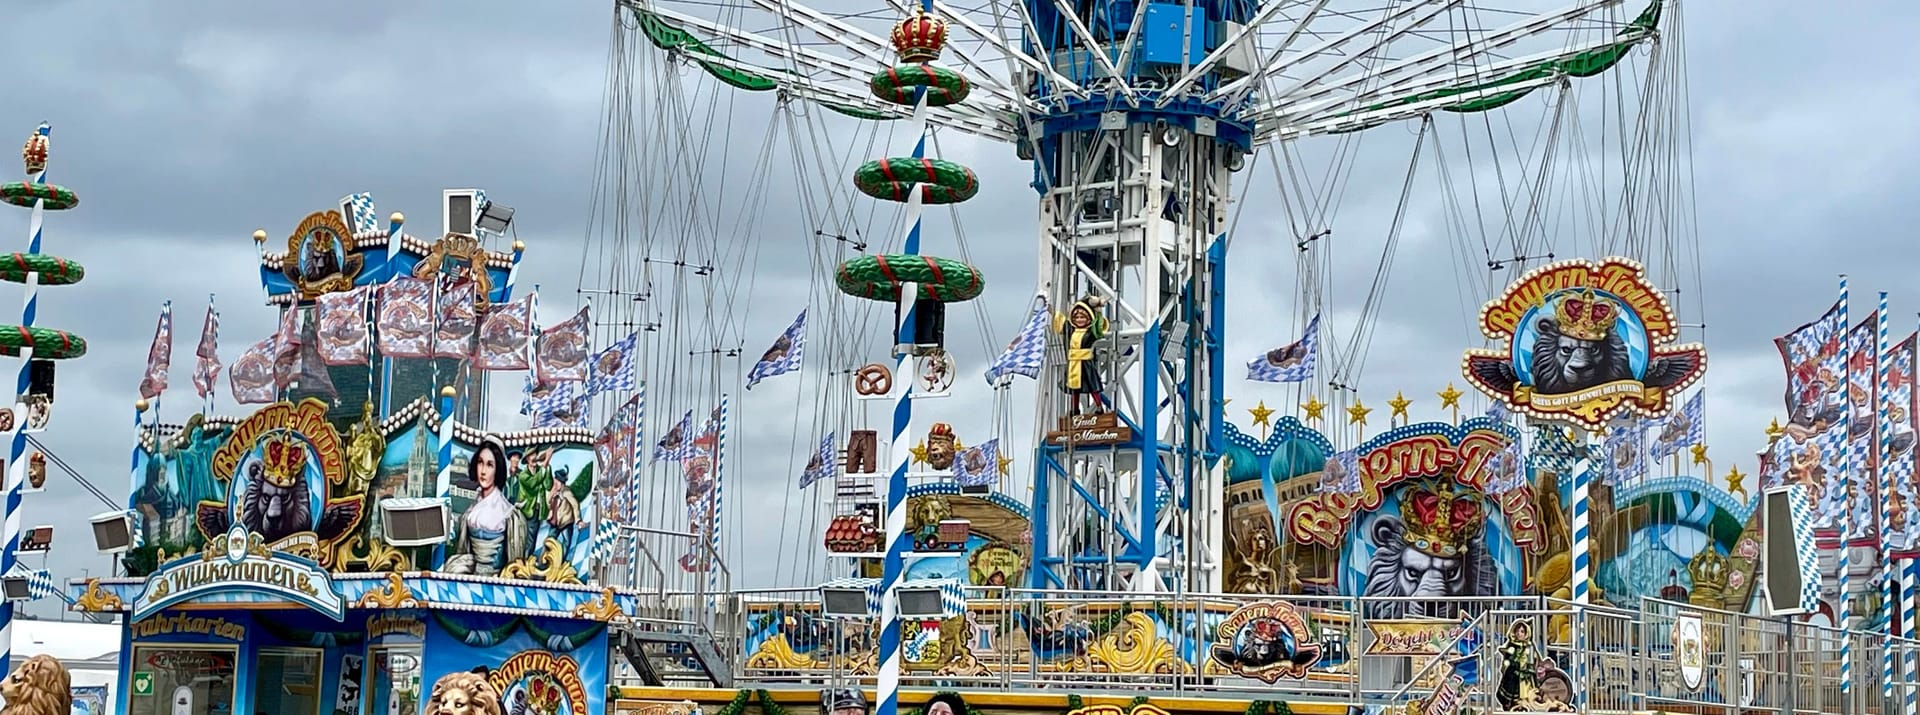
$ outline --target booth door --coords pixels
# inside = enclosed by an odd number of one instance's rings
[[[369,649],[369,667],[365,668],[367,682],[363,690],[366,708],[361,715],[418,715],[420,706],[422,651],[420,644],[374,646]]]
[[[238,651],[236,647],[165,644],[143,645],[135,644],[129,671],[132,682],[128,686],[129,715],[233,715]]]
[[[320,715],[323,650],[316,648],[261,648],[253,669],[253,701],[251,711],[239,715]]]

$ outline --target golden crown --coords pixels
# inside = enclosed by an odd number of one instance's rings
[[[1402,495],[1399,507],[1400,516],[1405,526],[1405,539],[1408,546],[1435,557],[1452,558],[1460,556],[1471,540],[1479,536],[1485,525],[1486,512],[1478,495],[1456,489],[1452,482],[1441,482],[1436,486],[1430,483],[1423,483],[1410,489]]]
[[[1599,295],[1590,287],[1581,292],[1562,298],[1555,307],[1555,320],[1561,333],[1582,340],[1597,341],[1606,339],[1611,332],[1619,312],[1612,299]]]
[[[899,23],[891,31],[891,41],[899,56],[900,61],[906,63],[918,63],[929,62],[940,57],[947,33],[947,23],[920,10]]]
[[[263,469],[263,478],[270,484],[281,488],[291,487],[304,477],[307,455],[305,449],[299,440],[283,433],[274,433],[261,440],[261,462]]]
[[[44,171],[49,155],[49,142],[47,136],[37,131],[25,142],[22,151],[22,158],[27,174],[31,175]]]

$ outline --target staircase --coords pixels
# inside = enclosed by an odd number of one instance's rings
[[[632,618],[628,625],[613,634],[615,648],[629,664],[645,685],[655,687],[672,684],[732,689],[734,681],[731,658],[723,654],[713,633],[701,624],[689,621],[643,618]]]

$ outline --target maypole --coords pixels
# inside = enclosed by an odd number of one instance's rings
[[[1891,501],[1895,486],[1887,462],[1892,450],[1892,430],[1886,427],[1890,421],[1885,409],[1891,363],[1886,356],[1890,348],[1889,334],[1888,293],[1882,290],[1878,295],[1877,323],[1875,409],[1879,426],[1879,459],[1877,465],[1880,494],[1878,519],[1883,528],[1880,539],[1881,561],[1880,579],[1881,613],[1885,624],[1882,643],[1883,686],[1882,699],[1890,703],[1894,694],[1893,601],[1894,574],[1891,554],[1885,529],[1890,529],[1892,522]]]
[[[78,203],[76,194],[64,187],[47,183],[45,171],[49,153],[50,125],[42,122],[21,151],[28,180],[0,184],[0,199],[17,206],[30,208],[28,250],[10,255],[0,266],[0,280],[25,283],[21,324],[0,331],[0,353],[21,358],[13,416],[9,421],[10,443],[7,466],[4,547],[0,547],[0,573],[9,573],[16,567],[20,536],[22,487],[26,477],[26,431],[29,420],[28,394],[31,386],[31,368],[34,359],[72,359],[85,354],[85,340],[64,331],[35,327],[38,287],[43,280],[48,285],[67,285],[79,281],[85,272],[76,264],[40,253],[43,240],[42,228],[45,211],[70,209]],[[10,600],[0,604],[0,673],[11,670],[11,628],[15,606]]]
[[[885,554],[882,562],[877,715],[897,715],[902,655],[901,630],[896,593],[902,577],[908,545],[906,534],[906,494],[912,458],[913,357],[918,354],[923,331],[917,323],[923,306],[962,301],[978,296],[984,284],[978,271],[963,262],[920,255],[922,206],[926,204],[948,204],[968,200],[979,190],[974,172],[955,163],[926,158],[928,108],[954,105],[967,98],[971,84],[959,73],[929,63],[939,57],[946,40],[947,22],[932,16],[931,0],[922,0],[918,11],[895,26],[890,37],[900,62],[873,74],[868,89],[882,101],[913,106],[910,131],[915,141],[910,157],[892,157],[866,162],[854,172],[855,187],[871,198],[905,203],[903,253],[860,257],[840,265],[836,285],[848,295],[897,304],[895,331],[894,404],[889,451],[893,466],[888,481],[885,523]]]
[[[1839,592],[1837,608],[1837,625],[1840,631],[1840,693],[1842,703],[1851,703],[1853,682],[1852,619],[1850,592],[1851,549],[1848,542],[1852,526],[1851,505],[1847,504],[1841,509],[1837,583]],[[1851,366],[1851,351],[1848,278],[1842,274],[1839,285],[1839,308],[1841,365]],[[1843,422],[1840,464],[1852,465],[1852,439],[1844,437],[1851,428]],[[1845,384],[1852,383],[1850,373]]]

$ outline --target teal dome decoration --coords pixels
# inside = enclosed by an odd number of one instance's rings
[[[1311,440],[1293,438],[1276,445],[1275,453],[1269,458],[1269,470],[1275,482],[1282,482],[1295,477],[1322,471],[1330,453]]]
[[[1233,461],[1227,477],[1228,485],[1258,480],[1270,472],[1273,478],[1278,481],[1321,471],[1332,450],[1331,444],[1324,435],[1307,427],[1294,417],[1282,417],[1274,423],[1272,431],[1263,442],[1240,431],[1237,426],[1229,422],[1224,425],[1224,455]]]
[[[1233,484],[1260,479],[1262,471],[1261,464],[1252,449],[1237,445],[1228,445],[1223,452],[1224,457],[1230,461],[1230,465],[1227,475],[1227,484]]]

